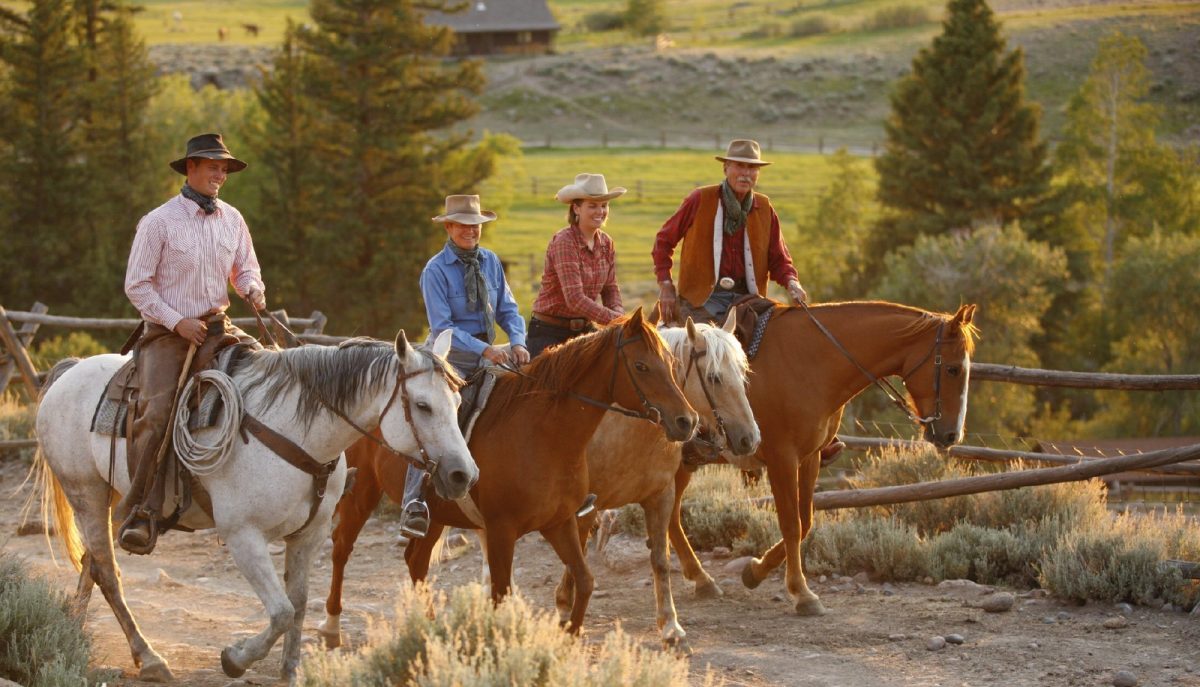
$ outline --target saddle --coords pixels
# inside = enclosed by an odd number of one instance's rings
[[[735,301],[732,306],[736,313],[735,336],[742,345],[747,354],[748,358],[752,360],[756,355],[767,325],[774,312],[775,308],[782,307],[778,302],[755,294],[749,294]]]

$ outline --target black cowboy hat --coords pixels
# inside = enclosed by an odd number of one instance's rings
[[[223,142],[221,134],[215,133],[208,133],[195,136],[188,140],[186,153],[184,157],[169,163],[172,169],[181,174],[187,175],[186,160],[190,158],[199,158],[229,161],[228,172],[230,174],[241,171],[247,167],[246,163],[234,157]]]

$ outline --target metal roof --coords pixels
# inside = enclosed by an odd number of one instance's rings
[[[431,25],[447,26],[457,33],[475,33],[505,31],[556,30],[561,28],[552,15],[545,0],[467,0],[467,6],[463,11],[449,14],[433,11],[426,13],[425,22]]]

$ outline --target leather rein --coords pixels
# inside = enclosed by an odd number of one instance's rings
[[[897,407],[913,422],[932,430],[932,423],[942,419],[941,385],[943,361],[941,350],[945,325],[945,321],[940,322],[936,332],[934,344],[922,359],[900,376],[905,379],[932,359],[934,366],[934,389],[935,403],[933,415],[921,417],[913,411],[914,404],[905,403],[902,399],[903,395],[886,379],[879,378],[859,363],[841,343],[815,316],[806,302],[800,304],[816,326],[841,353],[873,384],[882,390]]]
[[[728,444],[728,435],[724,420],[709,386],[704,373],[699,364],[699,360],[707,355],[708,350],[699,351],[693,342],[689,355],[682,382],[685,386],[692,369],[695,367],[699,382],[716,421],[718,432],[717,436],[725,439],[726,444]],[[705,444],[714,449],[720,449],[716,442],[701,437],[699,433],[691,441]]]
[[[563,392],[575,399],[608,412],[618,413],[629,417],[651,421],[656,424],[660,424],[662,420],[662,411],[650,401],[637,381],[624,350],[625,345],[638,341],[637,337],[623,338],[623,330],[617,334],[612,373],[608,386],[608,397],[612,398],[615,391],[619,363],[623,364],[630,382],[642,403],[642,411],[632,411],[621,407],[611,402],[607,403],[570,390]],[[513,365],[502,364],[501,368],[535,382],[540,381]]]

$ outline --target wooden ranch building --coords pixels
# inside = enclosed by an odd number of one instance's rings
[[[454,51],[457,55],[540,54],[552,52],[554,36],[561,28],[552,15],[545,0],[467,0],[467,7],[462,11],[449,14],[431,11],[426,16],[426,24],[449,27],[457,35]]]

